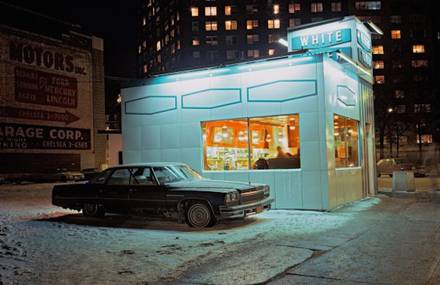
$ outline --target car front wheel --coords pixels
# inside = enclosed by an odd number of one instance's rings
[[[195,202],[189,206],[186,212],[186,221],[189,226],[199,228],[213,226],[215,223],[215,218],[212,213],[209,207],[205,203],[201,202]]]
[[[83,207],[82,211],[84,216],[91,217],[100,217],[104,216],[105,212],[102,206],[98,204],[88,203],[87,203],[83,205]]]

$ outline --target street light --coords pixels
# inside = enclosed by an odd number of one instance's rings
[[[284,46],[287,47],[288,47],[288,43],[285,39],[281,38],[278,40],[278,44],[279,43]]]

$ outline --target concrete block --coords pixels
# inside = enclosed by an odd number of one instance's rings
[[[394,171],[393,173],[392,190],[393,192],[397,191],[401,191],[414,192],[415,190],[415,185],[414,172],[410,171]]]

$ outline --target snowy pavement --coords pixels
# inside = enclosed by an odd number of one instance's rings
[[[75,211],[67,211],[49,204],[52,184],[36,184],[32,185],[0,185],[0,284],[221,284],[255,284],[262,283],[285,284],[359,284],[363,283],[384,284],[423,284],[428,281],[434,284],[440,283],[440,272],[438,265],[440,254],[440,204],[436,201],[391,198],[383,196],[358,202],[332,212],[298,211],[270,211],[245,220],[222,223],[210,229],[195,230],[175,222],[112,215],[101,219],[85,218]]]

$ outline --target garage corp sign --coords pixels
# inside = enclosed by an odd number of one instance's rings
[[[75,150],[91,149],[91,134],[90,129],[68,128],[43,126],[19,124],[7,123],[0,123],[0,150],[17,149],[52,149]]]
[[[349,42],[351,41],[351,29],[347,28],[346,29],[342,29],[331,31],[312,34],[308,34],[295,37],[292,38],[292,50],[311,49],[315,49],[319,48],[320,49]]]

